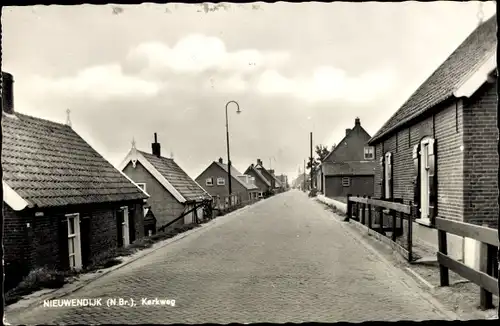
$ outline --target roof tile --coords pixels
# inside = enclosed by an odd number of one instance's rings
[[[142,151],[138,151],[155,167],[162,176],[166,178],[179,193],[188,201],[194,200],[198,200],[201,198],[206,199],[211,198],[200,185],[185,173],[175,161],[171,158],[159,157]]]
[[[84,204],[144,199],[148,197],[83,140],[71,127],[46,120],[16,113],[16,118],[3,116],[2,122],[3,136],[2,160],[3,180],[24,199],[30,203],[39,207],[46,207],[76,204]]]
[[[497,34],[496,14],[473,31],[463,42],[444,62],[413,94],[402,106],[382,127],[374,136],[370,141],[370,143],[380,138],[393,131],[410,120],[422,114],[429,109],[442,102],[452,97],[455,90],[467,77],[481,65],[488,56],[496,51],[497,41],[496,32]]]

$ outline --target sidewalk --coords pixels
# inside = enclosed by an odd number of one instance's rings
[[[439,266],[437,263],[437,259],[433,259],[411,264],[389,246],[368,233],[366,227],[355,221],[351,220],[350,222],[343,224],[349,229],[360,236],[366,241],[376,250],[382,254],[392,263],[418,282],[420,286],[428,292],[445,307],[456,313],[460,320],[487,319],[497,319],[497,308],[492,309],[485,311],[480,310],[479,305],[479,287],[473,283],[463,278],[452,271],[449,272],[450,278],[450,287],[441,287],[439,277]],[[341,215],[346,212],[346,204],[318,195],[314,200],[330,209],[334,207]],[[414,239],[414,251],[419,253],[419,256],[430,257],[436,257],[436,252],[432,249],[419,242],[418,239]],[[342,221],[344,217],[332,212],[332,216]],[[494,304],[498,305],[498,298],[494,296]]]
[[[57,299],[68,295],[77,291],[92,282],[116,270],[124,267],[131,263],[165,247],[170,244],[180,240],[192,234],[204,230],[206,231],[223,223],[229,218],[236,217],[249,208],[260,204],[266,200],[260,200],[260,201],[224,215],[215,218],[195,228],[179,234],[171,238],[155,243],[149,248],[141,250],[129,256],[121,257],[117,257],[123,262],[109,268],[99,270],[95,272],[82,274],[65,285],[61,288],[57,289],[45,289],[38,291],[26,296],[17,302],[5,307],[5,314],[12,314],[22,310],[28,309],[36,305],[40,305],[43,301]]]

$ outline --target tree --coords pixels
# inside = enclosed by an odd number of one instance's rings
[[[316,157],[313,157],[313,169],[316,170],[319,165],[328,155],[331,151],[327,149],[329,148],[328,147],[321,144],[317,145],[316,145],[315,149]],[[311,160],[309,160],[306,165],[306,169],[310,170],[311,168]],[[332,150],[336,147],[335,143],[332,147]]]

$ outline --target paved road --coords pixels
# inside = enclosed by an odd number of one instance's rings
[[[163,323],[298,322],[313,321],[322,322],[380,320],[416,320],[445,318],[431,303],[420,296],[418,288],[409,286],[394,275],[394,267],[387,265],[362,244],[354,239],[330,213],[298,191],[290,191],[267,200],[222,219],[218,225],[193,234],[99,279],[71,295],[70,298],[107,298],[111,297],[134,298],[136,307],[122,307],[48,308],[38,307],[19,316],[8,316],[10,322],[27,324],[82,323],[86,324],[113,323]],[[139,300],[144,297],[174,299],[176,306],[142,306]]]

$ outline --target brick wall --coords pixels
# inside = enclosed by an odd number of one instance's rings
[[[463,159],[460,147],[463,143],[462,112],[462,106],[458,103],[447,103],[435,110],[436,114],[429,116],[423,116],[421,120],[407,128],[403,129],[381,142],[375,145],[377,161],[385,153],[389,151],[393,152],[393,192],[395,198],[403,198],[405,203],[414,200],[413,178],[414,174],[414,164],[412,154],[413,146],[419,143],[422,138],[429,136],[436,139],[437,147],[436,164],[438,188],[438,216],[445,218],[461,219],[463,215],[463,201],[462,197],[463,187]],[[380,198],[382,195],[381,190],[382,170],[380,164],[377,164],[375,172],[375,183],[374,196]]]
[[[16,260],[20,257],[24,257],[28,246],[26,239],[27,232],[26,227],[26,221],[20,212],[16,212],[10,208],[7,204],[3,203],[4,231],[3,237],[4,255],[4,259],[6,263]]]
[[[269,191],[269,186],[263,181],[260,178],[260,177],[252,170],[248,172],[248,175],[250,175],[254,177],[255,179],[255,185],[259,188],[259,192],[265,193],[268,189]]]
[[[464,144],[466,156],[464,162],[464,186],[465,218],[467,222],[478,224],[486,223],[496,228],[499,214],[498,203],[498,149],[497,106],[496,83],[493,84],[486,84],[470,99],[464,105]]]
[[[184,210],[185,206],[181,203],[167,190],[138,162],[137,163],[135,169],[130,162],[123,171],[123,172],[136,183],[146,183],[146,191],[150,196],[147,201],[147,204],[150,205],[153,212],[157,220],[157,229],[181,215]],[[183,225],[183,218],[177,223],[173,223],[176,225]]]
[[[360,125],[356,125],[352,130],[347,137],[344,138],[337,146],[334,152],[328,157],[326,161],[336,162],[353,161],[364,161],[364,148],[366,144],[371,137]]]
[[[228,196],[229,189],[228,182],[228,175],[226,171],[222,170],[218,165],[212,164],[209,168],[204,171],[201,175],[197,177],[195,181],[199,183],[210,195],[215,196]],[[248,200],[249,196],[248,190],[242,185],[232,176],[232,193],[236,195],[236,194],[242,197],[242,200]],[[213,178],[213,186],[206,186],[206,179],[211,177]],[[225,182],[224,186],[217,185],[217,178],[224,178]]]

